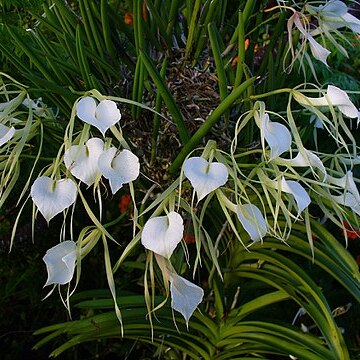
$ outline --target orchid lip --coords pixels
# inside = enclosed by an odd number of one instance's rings
[[[266,140],[269,145],[270,149],[270,160],[276,158],[286,151],[291,147],[292,137],[291,139],[291,134],[287,127],[282,124],[275,122],[270,121],[268,114],[264,114],[261,120],[260,126],[262,137]]]
[[[31,188],[30,194],[33,201],[41,213],[48,222],[55,216],[72,205],[76,201],[77,188],[75,183],[70,179],[54,180],[46,176],[41,176],[35,180]]]
[[[139,158],[129,150],[125,149],[119,152],[117,148],[112,147],[102,152],[98,159],[97,164],[98,167],[103,176],[109,180],[110,187],[113,194],[115,194],[123,185],[135,180],[139,177],[140,169]]]
[[[48,274],[48,278],[44,286],[55,284],[63,285],[69,283],[73,277],[75,268],[75,264],[77,255],[77,247],[74,241],[66,240],[48,250],[44,256],[43,259],[46,265]]]
[[[198,306],[202,301],[204,294],[204,292],[202,288],[192,283],[184,278],[173,272],[168,273],[170,280],[171,304],[172,308],[182,314],[185,320],[187,325],[191,316]]]
[[[183,219],[178,213],[172,211],[165,216],[161,216],[150,218],[146,223],[142,231],[141,238],[141,242],[145,248],[168,259],[169,259],[180,241],[182,240],[184,230]]]
[[[102,100],[98,105],[93,97],[83,97],[77,104],[77,116],[83,121],[97,128],[102,134],[104,137],[107,130],[118,122],[121,118],[121,114],[114,101],[108,100]]]
[[[205,159],[201,157],[191,157],[185,161],[184,166],[184,175],[188,178],[194,189],[197,195],[198,202],[200,201],[210,193],[226,183],[228,178],[228,172],[227,168],[224,164],[217,162],[212,162],[210,163]]]
[[[98,166],[98,157],[103,153],[104,142],[99,138],[91,138],[85,144],[81,145],[74,145],[69,148],[65,153],[64,158],[64,163],[67,168],[72,174],[74,176],[89,186],[93,184],[100,173]]]
[[[237,214],[238,218],[245,230],[249,235],[251,239],[255,242],[260,241],[266,235],[267,231],[267,225],[265,220],[261,212],[258,207],[252,204],[246,204],[242,205],[237,205]]]

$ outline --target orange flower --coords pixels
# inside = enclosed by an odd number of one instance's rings
[[[125,213],[129,208],[131,204],[131,196],[129,195],[122,195],[120,200],[120,204],[119,202],[118,207],[120,211],[120,213]]]
[[[142,15],[145,22],[147,21],[147,11],[146,4],[146,0],[144,0],[142,6]]]
[[[133,13],[129,12],[127,12],[126,14],[125,12],[124,19],[125,24],[130,25],[128,26],[133,26]]]
[[[125,24],[130,25],[128,26],[133,26],[134,19],[134,16],[132,12],[126,12],[124,16],[124,20]],[[142,16],[144,21],[146,22],[147,20],[147,14],[146,1],[144,0],[142,4]]]
[[[360,237],[360,230],[353,230],[353,228],[347,221],[343,221],[344,229],[343,228],[344,236],[346,235],[348,239],[356,239]]]
[[[238,56],[236,55],[233,59],[231,65],[234,69],[235,68],[238,62]]]
[[[194,234],[185,232],[183,234],[183,239],[186,243],[191,244],[196,242],[196,240]]]

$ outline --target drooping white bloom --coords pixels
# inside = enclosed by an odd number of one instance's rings
[[[307,167],[316,168],[320,170],[323,174],[325,178],[327,174],[325,167],[320,158],[315,154],[311,151],[304,148],[303,149],[303,153],[299,151],[295,158],[291,159],[277,159],[277,163],[280,165],[284,165],[294,167]]]
[[[327,177],[327,182],[331,184],[335,185],[339,187],[342,194],[340,195],[331,195],[332,198],[338,203],[345,206],[349,207],[356,213],[360,216],[360,196],[359,191],[356,185],[354,180],[352,171],[349,170],[343,177],[339,178],[335,178],[331,176]]]
[[[107,150],[102,152],[98,159],[98,167],[103,176],[108,179],[113,195],[125,184],[135,180],[139,176],[140,170],[140,166],[138,157],[129,150],[125,149],[117,153],[119,151],[114,147],[112,147]]]
[[[187,326],[191,316],[198,306],[202,301],[204,294],[204,292],[202,288],[192,283],[184,278],[173,272],[169,272],[171,299],[171,307],[175,310],[181,313],[185,319]]]
[[[74,273],[77,251],[76,243],[73,241],[64,241],[59,244],[53,247],[48,250],[43,258],[47,268],[48,276],[45,286],[54,284],[58,284],[63,285],[69,283],[73,277]]]
[[[360,34],[360,20],[355,17],[349,13],[346,4],[341,1],[337,0],[332,0],[327,2],[323,5],[316,6],[306,5],[307,9],[311,15],[315,15],[319,21],[319,27],[315,33],[320,33],[322,29],[324,31],[328,31],[335,30],[342,27],[347,27],[351,29],[354,33]]]
[[[206,195],[215,190],[226,183],[228,178],[228,172],[227,167],[223,164],[218,162],[214,162],[210,163],[205,159],[201,157],[191,157],[185,161],[184,168],[184,174],[190,181],[197,194],[198,201],[202,200]]]
[[[358,118],[359,114],[358,110],[349,98],[346,92],[337,87],[332,85],[328,85],[326,95],[322,97],[318,98],[308,97],[298,92],[294,93],[294,97],[301,105],[306,106],[312,105],[318,107],[327,107],[331,104],[334,108],[335,106],[346,116],[352,118]]]
[[[312,53],[312,55],[318,60],[325,64],[324,65],[328,66],[327,62],[327,58],[328,56],[331,52],[318,43],[310,33],[310,32],[306,30],[300,19],[299,14],[298,12],[295,12],[289,20],[289,23],[294,23],[301,33],[304,39],[309,41],[310,49]]]
[[[301,184],[295,181],[289,180],[285,180],[284,176],[281,180],[281,190],[294,196],[297,205],[298,211],[298,215],[306,208],[308,207],[311,202],[311,200],[308,194]]]
[[[79,145],[73,145],[65,152],[64,157],[64,162],[66,167],[72,174],[74,176],[82,181],[89,186],[95,182],[96,178],[99,173],[98,162],[99,156],[103,153],[104,143],[100,138],[91,138],[85,144]]]
[[[112,126],[118,122],[121,118],[121,114],[114,101],[108,100],[104,100],[97,104],[94,98],[90,97],[83,97],[78,103],[76,108],[77,110],[77,115],[80,119],[89,124],[94,126],[99,129],[101,133],[105,136],[105,132]]]
[[[0,124],[0,146],[1,146],[10,140],[14,136],[15,132],[15,128],[13,127],[8,127],[2,124]]]
[[[262,117],[260,126],[261,133],[261,137],[265,139],[268,144],[270,148],[270,160],[271,160],[279,156],[290,148],[292,140],[290,132],[286,126],[277,122],[270,121],[269,116],[266,112]]]
[[[77,188],[75,183],[70,179],[54,180],[46,176],[41,176],[35,180],[31,188],[30,194],[33,201],[41,213],[48,222],[56,215],[72,205],[76,201]]]
[[[145,248],[168,259],[170,258],[173,252],[183,236],[184,229],[182,216],[173,211],[164,216],[154,217],[149,219],[146,223],[141,234],[141,242]]]
[[[330,55],[331,51],[330,51],[318,43],[313,37],[309,35],[308,38],[309,43],[311,52],[315,59],[319,60],[320,61],[325,65],[328,66],[327,61],[327,57]]]
[[[237,205],[237,215],[241,224],[254,242],[261,241],[264,236],[266,235],[267,231],[267,225],[265,220],[261,212],[258,207],[252,204],[246,204],[242,205]]]

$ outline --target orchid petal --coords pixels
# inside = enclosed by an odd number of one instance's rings
[[[41,176],[35,180],[31,188],[30,194],[33,201],[41,213],[48,222],[56,215],[72,205],[76,199],[77,188],[75,183],[70,179],[54,180],[46,176]]]
[[[360,20],[354,16],[348,13],[342,16],[343,21],[344,19],[344,24],[348,27],[354,32],[358,34],[360,34]]]
[[[15,128],[13,127],[8,127],[2,124],[0,124],[0,146],[1,146],[7,142],[14,136],[15,132]]]
[[[97,105],[95,99],[91,97],[83,97],[77,104],[76,111],[77,109],[77,116],[82,120],[89,123],[89,121],[93,122],[97,119],[95,119],[95,114]]]
[[[340,195],[331,195],[332,198],[338,203],[342,205],[350,207],[354,212],[360,215],[360,194],[356,184],[354,180],[352,171],[350,169],[343,177],[339,178],[335,178],[331,176],[327,177],[327,182],[337,186],[344,190],[344,193]]]
[[[100,121],[106,122],[110,122],[113,124],[112,125],[119,121],[121,118],[121,114],[115,102],[110,100],[102,100],[98,105],[95,112],[95,117]]]
[[[343,2],[335,0],[337,1],[328,1],[326,4],[318,6],[318,7],[306,4],[306,8],[314,15],[317,13],[321,14],[322,16],[326,16],[339,17],[347,13],[348,9],[346,5]]]
[[[327,66],[328,66],[327,62],[327,58],[331,52],[324,47],[319,44],[313,37],[309,35],[308,38],[309,43],[310,45],[310,49],[312,53],[312,54],[316,59],[320,61]]]
[[[202,200],[206,195],[215,190],[226,183],[228,178],[228,172],[227,167],[223,164],[218,162],[214,162],[210,163],[203,158],[199,157],[193,157],[186,160],[184,166],[184,174],[190,181],[197,194],[198,201]]]
[[[269,145],[270,149],[270,160],[274,159],[290,148],[292,139],[291,134],[287,127],[279,123],[270,121],[268,113],[263,115],[261,122],[261,127],[260,127],[262,135],[265,139]]]
[[[58,284],[63,285],[69,283],[73,277],[75,268],[76,257],[77,251],[76,243],[73,241],[64,241],[59,244],[55,246],[48,250],[43,258],[47,268],[48,276],[45,286],[53,284]]]
[[[354,33],[360,34],[360,20],[355,17],[349,13],[346,4],[340,1],[330,1],[325,4],[318,7],[308,5],[306,6],[310,13],[314,15],[318,15],[320,18],[320,26],[326,30],[331,31],[345,26],[351,29]]]
[[[309,167],[307,166],[318,168],[324,175],[325,176],[327,175],[325,167],[320,158],[311,151],[308,150],[304,148],[305,158],[301,152],[299,152],[295,158],[291,159],[283,159],[283,161],[287,163],[289,165],[296,167]]]
[[[337,106],[342,113],[346,116],[352,118],[359,118],[359,112],[355,106],[351,101],[348,96],[346,92],[337,87],[332,85],[328,85],[327,92],[326,96],[321,97],[317,98],[308,97],[300,93],[295,93],[294,98],[302,105],[306,107],[311,106],[327,106],[327,108],[330,104],[333,106]]]
[[[202,288],[196,285],[175,273],[169,273],[170,282],[171,302],[171,307],[175,310],[181,313],[185,319],[187,326],[190,318],[198,306],[203,300],[204,292]]]
[[[282,191],[293,195],[297,204],[298,210],[298,215],[306,208],[308,207],[311,202],[311,200],[308,194],[304,188],[298,182],[290,180],[284,180],[286,179],[282,177],[281,184]]]
[[[335,178],[331,176],[327,177],[327,182],[336,185],[345,190],[351,193],[358,199],[359,203],[360,203],[360,196],[359,191],[353,177],[353,173],[350,169],[343,177],[339,178]]]
[[[173,211],[164,216],[154,217],[149,219],[146,223],[142,231],[141,238],[141,242],[145,248],[168,259],[169,259],[183,236],[184,229],[182,216]]]
[[[121,114],[119,110],[116,105],[116,103],[110,100],[102,100],[97,106],[95,99],[88,97],[84,97],[78,102],[77,107],[77,115],[80,119],[89,124],[94,126],[99,129],[101,133],[105,136],[105,132],[112,126],[118,122],[121,118]]]
[[[337,195],[330,195],[333,200],[341,205],[349,207],[353,211],[358,215],[360,216],[360,205],[359,198],[354,195],[354,194],[350,192],[346,192],[346,193],[341,195],[335,196]]]
[[[342,113],[346,116],[352,118],[357,118],[358,116],[358,111],[354,104],[351,101],[348,96],[346,92],[333,85],[328,85],[327,91],[327,95],[330,101],[333,106],[337,106]]]
[[[125,184],[135,180],[139,175],[140,169],[139,158],[130,151],[126,149],[122,150],[117,155],[117,150],[115,147],[111,147],[100,155],[98,159],[98,167],[104,177],[108,179],[109,181],[112,192],[114,194]]]
[[[85,145],[73,145],[65,152],[64,157],[64,161],[66,168],[70,171],[72,175],[79,179],[89,186],[94,183],[98,174],[99,174],[98,161],[99,156],[103,153],[104,142],[98,138],[92,138],[87,141]]]
[[[246,231],[250,236],[250,237],[254,242],[261,241],[264,236],[266,235],[267,231],[267,225],[265,220],[261,212],[258,207],[252,204],[246,204],[242,205],[237,205],[237,215],[242,225]]]
[[[345,189],[345,188],[351,192],[360,196],[359,193],[359,192],[354,180],[353,173],[350,169],[343,177],[339,178],[333,178],[332,176],[331,182]]]

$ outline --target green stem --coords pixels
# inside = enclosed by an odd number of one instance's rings
[[[244,19],[243,14],[240,10],[238,16],[238,60],[236,68],[236,75],[235,82],[234,86],[237,87],[241,83],[243,74],[243,69],[245,58],[245,36]]]
[[[251,95],[249,98],[249,100],[255,100],[260,99],[266,97],[272,96],[276,94],[289,93],[290,93],[294,90],[293,89],[287,88],[281,88],[283,89],[279,89],[271,91],[266,93],[255,95]]]
[[[156,86],[158,91],[161,95],[177,127],[181,141],[184,145],[188,142],[190,137],[187,129],[185,124],[183,116],[178,107],[174,99],[159,73],[149,57],[145,52],[141,51],[140,50],[141,58],[148,72]]]
[[[160,93],[157,93],[155,106],[155,110],[157,113],[155,113],[153,123],[152,143],[150,164],[153,164],[154,161],[156,156],[158,135],[160,127],[160,118],[159,114],[158,114],[161,110],[162,102],[162,98]],[[167,57],[165,57],[161,68],[160,73],[161,78],[164,78],[165,76],[168,60],[167,62]]]

